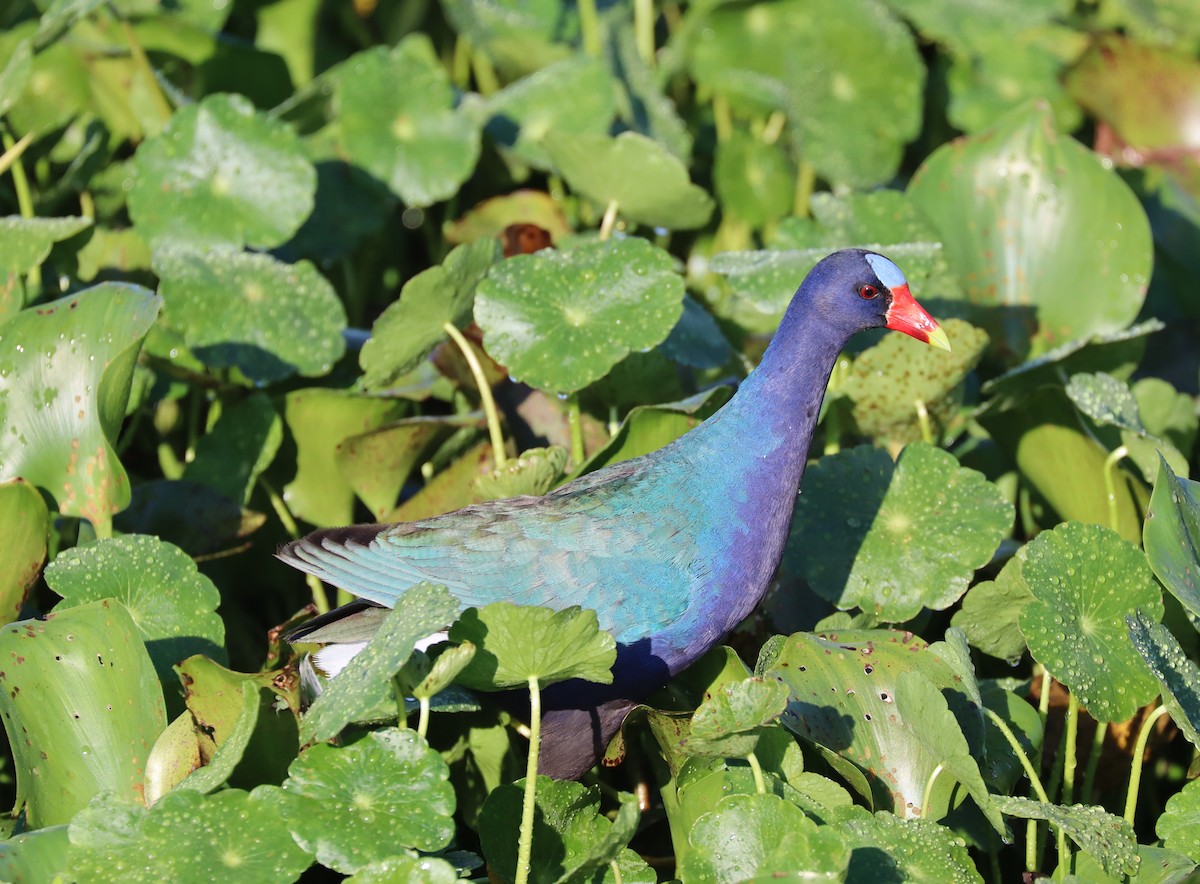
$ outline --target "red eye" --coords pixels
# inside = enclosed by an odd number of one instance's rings
[[[874,285],[867,284],[860,287],[858,294],[864,299],[873,299],[878,296],[879,291]]]

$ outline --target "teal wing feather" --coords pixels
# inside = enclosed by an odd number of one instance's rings
[[[280,558],[360,597],[392,608],[409,587],[424,581],[444,585],[468,607],[501,601],[558,608],[577,605],[597,610],[603,627],[626,643],[654,634],[685,612],[693,589],[711,570],[696,541],[694,514],[677,499],[654,500],[663,490],[661,465],[652,475],[633,461],[594,480],[587,476],[545,497],[514,498],[475,505],[445,515],[410,523],[351,527],[318,532],[283,549]]]

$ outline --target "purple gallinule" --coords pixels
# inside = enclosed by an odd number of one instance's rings
[[[366,641],[383,614],[413,585],[423,581],[447,586],[466,607],[501,601],[558,608],[576,605],[594,609],[619,644],[612,685],[566,682],[545,691],[541,771],[559,777],[576,777],[594,764],[629,708],[715,645],[760,602],[781,556],[828,377],[843,346],[856,332],[883,326],[949,350],[945,333],[912,296],[902,271],[885,256],[860,249],[846,249],[822,259],[802,282],[761,362],[724,407],[698,427],[661,450],[590,473],[542,497],[522,497],[484,503],[413,523],[359,525],[317,531],[282,548],[278,557],[297,568],[354,594],[359,600],[313,621],[293,634],[294,639],[337,643]]]

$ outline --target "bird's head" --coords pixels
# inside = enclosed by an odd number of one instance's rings
[[[829,255],[815,266],[806,283],[813,282],[820,302],[819,308],[828,316],[836,316],[838,324],[846,326],[848,333],[874,327],[883,327],[902,332],[924,342],[949,351],[951,347],[945,332],[926,310],[914,299],[904,275],[897,265],[883,255],[861,249],[846,249]]]

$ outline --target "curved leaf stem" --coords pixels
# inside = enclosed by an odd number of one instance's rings
[[[452,81],[457,89],[465,92],[469,87],[471,66],[472,46],[469,38],[461,34],[456,37],[453,55],[451,73]]]
[[[292,540],[299,539],[300,533],[298,526],[286,503],[281,496],[265,478],[259,476],[257,482],[267,496],[272,507],[288,535]],[[310,590],[313,602],[318,614],[327,613],[330,609],[328,597],[319,579],[310,574],[305,577]]]
[[[1095,779],[1102,754],[1104,740],[1107,732],[1108,724],[1098,722],[1094,735],[1088,758],[1081,795],[1082,803],[1091,803],[1091,797],[1094,790]]]
[[[731,110],[727,99],[723,93],[717,92],[712,95],[712,104],[715,132],[718,143],[727,141],[732,133],[733,127]]]
[[[623,884],[623,878],[621,874],[619,866],[616,860],[610,860],[609,867],[613,877],[614,884]]]
[[[653,69],[655,62],[655,38],[654,34],[655,22],[653,0],[635,0],[634,5],[635,31],[635,40],[638,52],[642,59]]]
[[[582,426],[582,414],[578,392],[570,394],[567,398],[567,415],[571,446],[571,458],[575,469],[581,466],[586,458]]]
[[[931,445],[935,444],[928,410],[925,401],[919,398],[914,400],[914,405],[922,438],[927,444]]]
[[[487,421],[492,448],[495,468],[505,467],[506,459],[504,440],[499,421],[499,415],[491,389],[478,358],[470,343],[452,323],[446,322],[442,329],[447,333],[460,349],[476,383]]]
[[[596,3],[595,0],[579,0],[576,4],[581,26],[583,48],[587,55],[596,58],[601,57],[603,49]]]
[[[1076,695],[1072,691],[1068,696],[1068,707],[1066,715],[1065,758],[1064,763],[1062,793],[1062,803],[1068,806],[1074,802],[1075,786],[1075,775],[1077,764],[1077,753],[1076,748],[1078,733],[1079,709],[1079,703]]]
[[[422,739],[426,738],[430,715],[431,703],[430,697],[426,696],[418,697],[419,707],[419,713],[417,729],[417,733]]]
[[[1160,706],[1151,713],[1141,727],[1134,748],[1131,766],[1130,776],[1124,813],[1124,818],[1131,826],[1133,825],[1140,785],[1141,773],[1146,745],[1155,725],[1160,717],[1168,713],[1166,706]]]
[[[6,172],[10,166],[14,165],[33,140],[33,133],[28,133],[14,143],[5,131],[4,147],[6,152],[0,155],[0,175]]]
[[[1030,782],[1032,788],[1040,800],[1050,804],[1049,798],[1033,765],[1010,728],[998,714],[985,706],[981,709],[985,715],[1007,740]],[[1030,820],[1027,825],[1026,834],[1026,870],[1033,873],[1038,867],[1038,842],[1036,821]]]
[[[540,728],[541,706],[539,681],[537,676],[531,676],[528,680],[530,698],[529,751],[519,837],[515,884],[527,884],[529,878],[536,793],[536,788],[540,742]]]
[[[921,809],[921,818],[924,819],[928,816],[933,787],[938,777],[943,770],[942,764],[938,764],[931,773],[928,779],[924,790]]]
[[[1115,482],[1115,472],[1117,464],[1128,454],[1127,446],[1121,445],[1106,457],[1104,464],[1104,477],[1110,527],[1115,531],[1119,531],[1119,512],[1117,502]]]
[[[815,170],[811,163],[801,159],[798,166],[796,188],[794,197],[793,214],[799,217],[809,217],[810,211],[809,205],[815,185]]]
[[[6,126],[0,133],[0,143],[4,148],[6,157],[13,155],[14,159],[10,164],[15,194],[21,216],[27,218],[35,217],[31,193],[23,165],[16,160],[24,149],[17,150],[17,144]],[[29,287],[34,292],[40,292],[43,283],[39,264],[30,269],[27,275]]]
[[[477,48],[471,51],[470,55],[472,69],[474,73],[476,85],[481,95],[488,96],[498,91],[500,87],[499,79],[489,57]]]
[[[757,793],[761,795],[767,794],[767,789],[765,779],[762,768],[754,752],[751,752],[745,756],[753,772]]]
[[[607,206],[599,230],[598,237],[600,241],[605,241],[610,237],[617,218],[619,208],[619,204],[617,200],[611,200]]]

